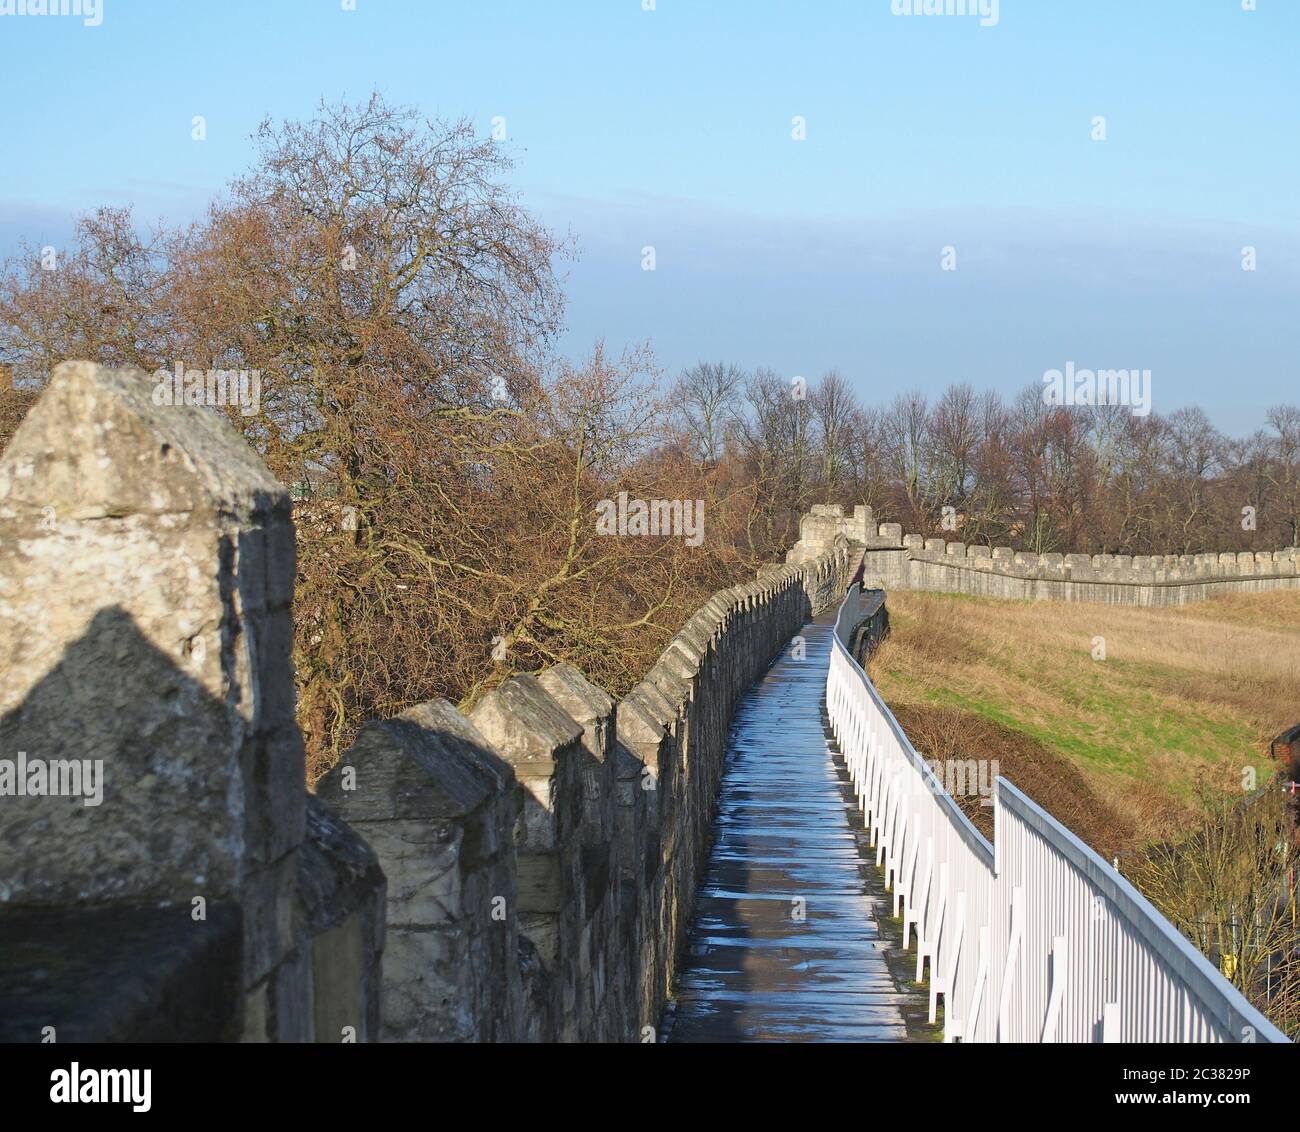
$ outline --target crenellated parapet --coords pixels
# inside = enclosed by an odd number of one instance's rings
[[[677,632],[638,685],[617,703],[570,665],[555,665],[536,675],[515,675],[481,699],[467,718],[444,702],[422,707],[435,746],[459,735],[464,757],[491,764],[502,775],[494,789],[473,794],[472,804],[435,806],[427,816],[435,828],[391,826],[397,815],[374,810],[371,798],[394,797],[393,771],[368,735],[392,723],[371,724],[319,786],[320,794],[371,842],[389,878],[384,1035],[390,1038],[551,1041],[641,1041],[653,1038],[673,981],[704,862],[732,713],[741,695],[813,612],[840,598],[859,562],[852,551],[840,544],[801,566],[766,566],[755,581],[716,592]],[[411,902],[405,878],[439,876],[437,901]],[[425,776],[445,776],[450,752],[405,757]]]
[[[864,550],[864,584],[887,589],[916,589],[1010,599],[1077,601],[1148,606],[1181,605],[1225,593],[1300,588],[1300,550],[1294,547],[1272,552],[1236,552],[1154,556],[1039,554],[906,534],[897,523],[876,524],[870,507],[859,505],[848,518],[839,505],[817,505],[801,520],[801,539],[789,553],[788,561],[799,562],[842,539]]]
[[[567,663],[512,677],[480,698],[468,714],[438,699],[362,726],[353,745],[308,795],[295,709],[291,646],[295,535],[289,495],[224,418],[198,406],[155,406],[145,374],[72,362],[58,368],[0,462],[0,759],[76,765],[87,790],[73,797],[34,790],[0,799],[0,986],[7,1004],[0,1037],[38,1042],[50,1026],[60,1040],[643,1041],[653,1037],[672,985],[704,863],[732,714],[741,695],[811,615],[840,601],[863,553],[838,531],[817,552],[714,594],[670,639],[659,658],[620,703]],[[51,962],[69,975],[56,981],[42,977]]]

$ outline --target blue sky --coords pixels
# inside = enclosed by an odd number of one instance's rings
[[[1266,406],[1300,394],[1300,2],[1260,0],[1252,13],[1233,0],[1001,0],[996,27],[970,17],[893,16],[889,0],[657,0],[651,12],[637,0],[358,0],[352,12],[338,0],[103,0],[103,23],[87,28],[76,17],[0,16],[0,256],[22,241],[62,242],[77,211],[133,201],[141,218],[187,219],[248,164],[259,119],[308,116],[321,97],[363,99],[372,89],[438,117],[468,117],[486,134],[495,115],[505,117],[515,186],[530,209],[581,247],[568,273],[568,353],[582,354],[598,336],[615,346],[649,339],[669,372],[704,357],[813,377],[835,365],[873,402],[915,386],[934,393],[955,379],[1011,393],[1063,365],[1151,368],[1156,411],[1199,402],[1224,429],[1241,434],[1260,426]],[[1242,246],[1258,248],[1259,270],[1241,271]],[[957,248],[957,271],[940,271],[941,248]],[[208,140],[191,141],[192,116],[207,118]],[[656,247],[657,270],[640,269],[644,245]],[[1106,142],[1090,138],[1096,115],[1106,116]],[[794,116],[806,120],[807,140],[791,140]]]

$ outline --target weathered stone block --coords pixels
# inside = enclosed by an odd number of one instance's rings
[[[512,769],[491,747],[474,725],[446,701],[433,701],[408,710],[395,719],[365,724],[352,748],[318,784],[318,796],[370,843],[387,879],[386,920],[381,1034],[385,1040],[458,1041],[515,1040],[521,1032],[523,991],[518,960],[519,911],[514,844],[521,805],[520,790]]]
[[[381,975],[387,886],[376,854],[362,839],[320,800],[312,796],[307,803],[307,833],[298,856],[297,912],[298,946],[310,964],[313,1026],[316,1041],[378,1041],[380,1025]]]
[[[876,535],[876,528],[871,507],[864,505],[856,505],[851,519],[844,521],[843,530],[847,538],[858,543],[866,544],[868,540]]]
[[[135,901],[189,906],[194,899],[238,904],[242,909],[244,990],[272,977],[284,1004],[308,1004],[304,986],[289,987],[289,971],[274,972],[291,959],[294,856],[305,832],[303,750],[293,715],[290,609],[293,565],[289,496],[224,417],[200,407],[154,405],[154,382],[141,372],[73,362],[58,366],[0,461],[0,667],[0,746],[38,760],[67,759],[101,770],[101,799],[29,796],[0,805],[0,841],[11,848],[0,881],[0,897],[17,906]],[[287,1024],[282,1010],[274,1036],[307,1038]]]

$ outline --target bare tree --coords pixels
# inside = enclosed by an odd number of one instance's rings
[[[1300,546],[1300,408],[1288,405],[1271,407],[1266,421],[1276,434],[1273,445],[1274,455],[1268,476],[1283,530],[1289,529],[1291,546]]]
[[[739,401],[747,379],[743,371],[735,364],[702,362],[684,371],[679,377],[670,396],[672,406],[680,417],[696,460],[707,466],[714,466],[720,460],[727,431],[732,425],[739,409]]]
[[[930,416],[927,438],[927,449],[931,488],[936,504],[950,506],[962,513],[967,512],[979,436],[977,430],[977,399],[974,391],[968,384],[949,386],[936,404]]]
[[[896,396],[886,413],[886,425],[890,435],[888,449],[891,475],[901,491],[904,517],[921,526],[928,526],[926,449],[930,424],[928,402],[922,394],[913,392]]]
[[[858,404],[847,381],[837,370],[832,369],[826,373],[809,399],[812,417],[817,427],[818,441],[820,445],[820,479],[823,491],[829,496],[833,496],[847,474],[849,457],[851,431]]]
[[[1289,901],[1291,879],[1298,862],[1288,796],[1274,783],[1248,801],[1216,789],[1203,779],[1196,789],[1205,822],[1182,841],[1153,846],[1129,868],[1135,884],[1177,928],[1197,945],[1256,1005],[1295,1034],[1298,1010],[1293,954],[1297,937]],[[1272,977],[1274,967],[1287,976],[1283,981]]]

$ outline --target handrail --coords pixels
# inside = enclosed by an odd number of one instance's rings
[[[940,798],[974,850],[987,856],[989,867],[994,867],[994,848],[968,818],[935,775],[931,766],[914,748],[903,729],[870,680],[861,664],[852,656],[846,643],[851,635],[852,627],[841,625],[850,601],[859,586],[852,586],[842,605],[834,629],[834,645],[855,672],[859,675],[867,693],[901,746],[905,754],[933,786],[935,795]],[[863,616],[873,616],[885,602],[884,590],[871,590],[873,606]]]
[[[990,1041],[1288,1041],[1137,889],[1064,826],[1004,778],[994,781],[994,844],[982,836],[913,745],[851,651],[853,630],[883,607],[883,590],[866,598],[858,584],[851,587],[837,616],[827,686],[827,711],[875,844],[887,840],[894,890],[905,922],[917,924],[918,972],[929,957],[933,1022],[937,997],[944,999],[945,1040]]]

